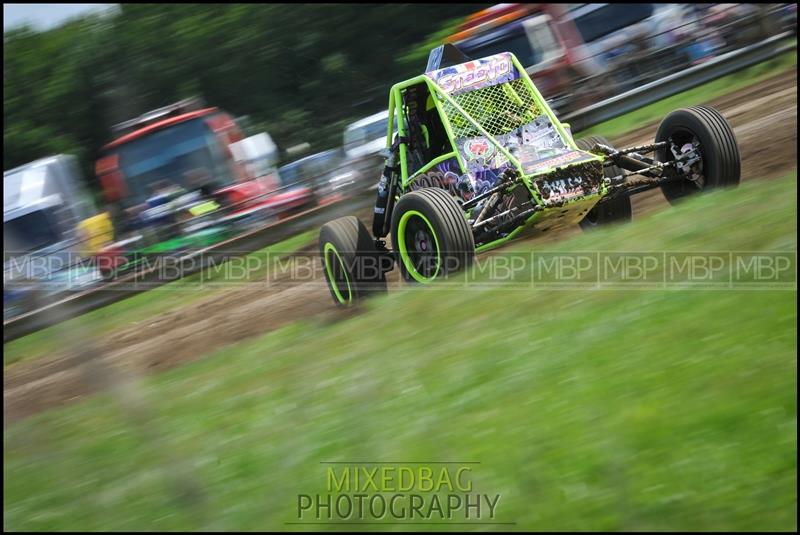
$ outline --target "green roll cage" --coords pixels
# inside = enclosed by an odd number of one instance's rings
[[[390,90],[386,145],[387,149],[391,148],[393,141],[395,120],[397,121],[399,144],[398,152],[400,167],[400,179],[398,196],[408,189],[414,180],[434,166],[447,160],[453,159],[457,161],[462,174],[468,172],[466,163],[456,146],[456,135],[450,118],[444,109],[445,105],[454,110],[466,119],[477,132],[486,137],[517,171],[518,175],[537,204],[544,204],[533,182],[534,178],[551,173],[555,168],[545,168],[530,174],[525,173],[520,162],[466,110],[452,97],[444,91],[428,75],[420,75],[393,85]],[[447,135],[451,150],[427,162],[419,169],[409,175],[408,148],[405,139],[407,133],[402,111],[403,101],[402,94],[404,90],[424,83],[431,96],[439,117]],[[529,92],[533,106],[539,110],[529,110],[537,116],[545,113],[567,146],[576,151],[580,151],[567,129],[570,125],[560,122],[523,67],[513,53],[509,53],[513,65],[517,70],[524,88]],[[511,239],[526,226],[540,217],[542,212],[535,214],[508,235],[504,237],[478,247],[479,251],[495,247]],[[521,105],[523,102],[513,88],[509,87],[505,91],[509,98]],[[593,159],[602,163],[605,159],[602,155],[590,154]],[[598,198],[606,194],[606,185],[602,183]],[[497,85],[509,85],[509,81]]]

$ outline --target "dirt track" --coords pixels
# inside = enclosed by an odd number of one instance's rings
[[[291,322],[312,317],[334,322],[357,312],[335,310],[323,279],[318,258],[313,267],[313,275],[298,283],[285,273],[266,280],[232,288],[227,291],[167,312],[143,322],[108,333],[96,342],[97,353],[88,351],[85,340],[76,341],[81,350],[66,349],[59,354],[6,367],[4,377],[4,413],[6,425],[45,409],[70,403],[102,389],[106,383],[97,379],[97,372],[113,372],[114,377],[133,377],[166,369],[183,362],[197,359],[229,344],[276,329]],[[722,111],[733,125],[741,150],[744,180],[773,177],[796,167],[797,149],[797,69],[723,97],[710,103]],[[633,197],[634,218],[667,205],[660,191],[655,190]],[[612,140],[617,147],[645,143],[652,139],[658,125],[654,124]],[[566,236],[562,233],[536,239],[547,241]],[[357,215],[369,222],[369,211]],[[64,333],[76,340],[80,333]],[[395,270],[391,286],[398,284]],[[576,228],[565,233],[579,232]]]

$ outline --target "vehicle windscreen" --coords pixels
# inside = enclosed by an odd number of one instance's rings
[[[53,216],[46,210],[37,210],[17,218],[4,222],[4,261],[57,243],[60,238],[55,226]]]
[[[129,188],[129,202],[140,203],[150,197],[161,182],[166,181],[189,190],[196,189],[191,177],[197,176],[198,172],[207,177],[214,187],[221,187],[233,183],[233,179],[223,163],[224,159],[213,133],[201,117],[159,130],[121,145],[115,149],[119,157],[119,164]]]
[[[589,43],[652,16],[654,8],[652,4],[605,4],[604,6],[575,18],[575,23],[584,41]]]

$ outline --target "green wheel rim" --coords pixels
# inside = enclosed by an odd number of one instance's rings
[[[329,283],[338,301],[343,304],[352,302],[352,292],[348,275],[343,262],[335,246],[331,243],[327,242],[324,247],[324,259],[326,272]],[[347,299],[344,298],[339,288],[339,283],[334,276],[330,253],[333,253],[337,259],[347,287]]]
[[[437,235],[432,225],[426,216],[420,212],[415,210],[410,210],[402,214],[398,224],[397,238],[400,255],[406,269],[413,279],[422,283],[428,283],[434,280],[440,271],[441,265],[441,251]],[[412,260],[408,250],[406,239],[406,230],[409,222],[414,216],[422,220],[433,238],[436,250],[436,268],[433,275],[427,277],[418,271]]]

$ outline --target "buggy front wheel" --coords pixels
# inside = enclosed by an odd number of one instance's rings
[[[386,293],[386,285],[385,272],[392,266],[386,266],[387,261],[391,261],[390,257],[380,254],[377,250],[371,236],[361,221],[353,216],[338,218],[324,225],[320,232],[319,245],[324,274],[334,301],[338,306],[348,306],[360,299],[373,294]]]
[[[715,109],[707,106],[692,106],[674,111],[665,117],[658,129],[655,142],[666,142],[666,146],[658,149],[655,158],[662,163],[678,160],[682,163],[678,168],[679,180],[664,183],[661,188],[667,200],[671,203],[698,192],[716,188],[737,186],[740,180],[741,168],[740,156],[736,139],[731,127],[724,117]]]
[[[468,267],[474,258],[475,247],[473,234],[462,209],[448,191],[434,187],[430,187],[415,191],[402,196],[393,210],[392,223],[392,235],[395,249],[398,253],[401,273],[406,281],[413,282],[426,283]]]

